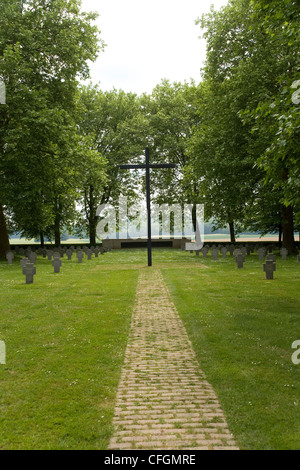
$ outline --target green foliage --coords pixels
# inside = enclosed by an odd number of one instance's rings
[[[6,84],[7,99],[5,105],[0,107],[0,200],[13,216],[16,227],[27,235],[36,236],[42,231],[48,232],[63,223],[67,223],[73,218],[75,189],[78,183],[79,161],[84,153],[84,140],[78,138],[74,117],[76,102],[77,79],[88,77],[88,60],[94,60],[103,45],[99,40],[97,28],[90,23],[97,17],[94,13],[85,14],[80,11],[80,2],[76,0],[29,0],[22,5],[16,0],[6,2],[0,0],[0,76]]]
[[[203,92],[206,96],[199,105],[200,125],[196,131],[191,148],[199,160],[194,162],[192,168],[202,179],[201,184],[204,188],[205,200],[213,203],[211,215],[215,212],[221,212],[220,223],[225,220],[222,210],[227,207],[234,216],[250,226],[252,221],[246,218],[252,213],[256,221],[264,219],[263,205],[256,204],[255,198],[260,194],[263,181],[267,183],[265,191],[277,191],[278,213],[283,205],[288,206],[289,220],[283,220],[284,232],[289,249],[294,250],[292,220],[290,208],[299,209],[299,110],[292,100],[293,88],[299,68],[299,37],[296,26],[299,22],[299,4],[292,0],[277,10],[273,2],[265,2],[245,0],[231,0],[228,5],[217,12],[213,9],[198,22],[205,31],[204,36],[207,41],[207,58],[203,73],[204,79]],[[210,162],[210,174],[205,169],[205,162]],[[262,213],[260,214],[248,209],[252,206]],[[231,153],[231,159],[226,158]]]
[[[197,92],[197,88],[194,82],[186,83],[181,83],[177,82],[171,83],[167,80],[162,80],[162,82],[155,87],[151,95],[143,95],[142,99],[143,111],[149,122],[148,139],[152,161],[158,163],[175,163],[177,167],[173,170],[153,171],[151,175],[152,186],[156,195],[155,199],[157,203],[167,202],[170,203],[195,202],[194,198],[190,199],[190,182],[186,187],[183,181],[183,174],[185,166],[189,163],[188,143],[193,131],[193,127],[196,123],[197,115],[197,104],[196,100]]]

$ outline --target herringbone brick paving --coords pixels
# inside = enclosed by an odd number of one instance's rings
[[[227,426],[224,415],[213,389],[200,369],[192,347],[183,324],[170,297],[160,271],[156,269],[140,271],[140,272],[130,333],[116,402],[114,421],[114,433],[109,445],[109,449],[145,449],[149,450],[180,449],[237,449],[236,443]]]

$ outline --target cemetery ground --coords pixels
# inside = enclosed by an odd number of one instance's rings
[[[61,273],[54,273],[51,262],[38,255],[33,284],[26,285],[20,265],[21,256],[16,256],[12,265],[0,261],[0,296],[1,300],[0,339],[6,343],[6,364],[0,365],[0,449],[106,449],[113,432],[112,420],[134,304],[139,273],[144,270],[159,269],[189,336],[201,368],[217,395],[231,433],[240,449],[300,449],[300,366],[292,362],[292,343],[300,338],[299,316],[300,312],[299,284],[300,278],[300,265],[295,256],[282,261],[277,251],[276,269],[273,280],[266,280],[262,265],[255,252],[247,256],[242,269],[238,269],[233,256],[219,257],[215,262],[209,253],[206,258],[176,249],[153,249],[153,268],[147,268],[147,254],[145,249],[116,250],[90,260],[86,256],[80,265],[75,256],[70,260],[62,258]]]

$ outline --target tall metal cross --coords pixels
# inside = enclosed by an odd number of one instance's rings
[[[147,233],[148,238],[147,242],[148,256],[148,266],[152,266],[152,258],[151,235],[151,208],[150,185],[150,168],[174,168],[176,164],[150,164],[149,148],[145,149],[146,164],[130,165],[120,165],[121,169],[146,169],[146,189],[147,211],[147,223],[148,235]]]

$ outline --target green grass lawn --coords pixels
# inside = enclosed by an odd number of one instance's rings
[[[290,359],[294,350],[290,348],[294,340],[300,340],[300,266],[295,257],[284,262],[278,257],[274,280],[265,280],[262,265],[255,255],[248,257],[243,269],[237,269],[233,258],[221,259],[217,261],[198,259],[198,269],[176,269],[176,266],[162,270],[174,301],[188,332],[201,366],[209,381],[213,385],[225,412],[229,426],[242,449],[300,449],[300,365],[294,365]]]
[[[54,274],[51,262],[39,257],[37,261],[37,273],[33,285],[26,285],[17,259],[13,266],[0,263],[0,294],[1,300],[0,339],[6,342],[6,365],[0,365],[0,449],[102,449],[106,447],[110,436],[115,396],[123,360],[129,330],[138,272],[137,270],[121,270],[115,264],[115,269],[106,271],[98,268],[107,263],[110,253],[96,260],[85,260],[82,264],[64,259],[61,273]]]
[[[20,258],[16,258],[12,266],[0,261],[0,340],[6,341],[6,365],[0,365],[0,449],[105,449],[111,436],[114,405],[129,330],[139,269],[148,269],[146,249],[112,251],[93,260],[78,264],[76,259],[69,261],[64,258],[60,274],[54,274],[51,262],[39,257],[34,284],[27,286],[19,264]],[[300,449],[300,365],[294,365],[291,360],[293,340],[300,340],[300,266],[295,257],[284,261],[278,259],[274,280],[267,281],[256,255],[248,256],[242,270],[237,269],[233,258],[214,260],[171,249],[155,249],[153,253],[153,266],[161,268],[163,275],[179,313],[185,325],[202,368],[218,395],[230,427],[240,447],[244,449]]]

